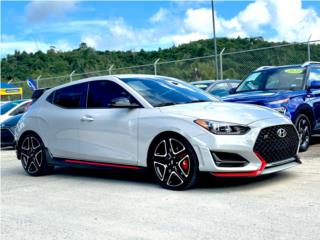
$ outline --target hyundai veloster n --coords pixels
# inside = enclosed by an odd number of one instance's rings
[[[169,189],[187,189],[195,184],[200,172],[207,172],[218,177],[251,177],[280,171],[297,165],[301,162],[297,156],[299,138],[296,129],[288,118],[273,110],[258,106],[235,103],[222,102],[198,89],[177,79],[160,76],[138,75],[116,75],[90,78],[73,82],[47,90],[35,101],[28,112],[23,115],[16,128],[17,156],[21,161],[24,169],[31,177],[49,173],[56,165],[108,167],[136,170],[149,169],[161,185]]]

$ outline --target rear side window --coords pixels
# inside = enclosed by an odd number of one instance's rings
[[[81,83],[83,84],[78,84],[63,88],[57,90],[50,95],[47,100],[51,100],[52,103],[61,107],[66,108],[72,109],[81,108],[85,108],[87,89],[88,84],[86,83]]]
[[[102,81],[93,81],[89,83],[89,88],[87,104],[87,108],[108,108],[111,100],[122,97],[126,97],[130,99],[132,103],[137,101],[124,89],[121,86],[114,82],[101,80]]]

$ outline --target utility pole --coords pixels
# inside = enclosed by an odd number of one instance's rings
[[[217,47],[216,40],[215,23],[215,19],[214,6],[214,2],[215,1],[211,0],[212,17],[213,29],[213,39],[214,47],[215,63],[216,74],[216,78],[218,81],[218,75],[219,77],[218,70],[218,64]]]
[[[311,33],[308,39],[307,47],[308,53],[308,61],[311,61],[311,57],[310,44],[310,40],[312,36],[312,35]]]
[[[219,55],[220,59],[220,79],[223,80],[223,64],[222,57],[223,53],[225,50],[225,48],[223,48]]]

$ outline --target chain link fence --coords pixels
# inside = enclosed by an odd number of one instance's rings
[[[89,77],[118,74],[153,74],[175,77],[190,82],[190,81],[214,79],[242,79],[255,69],[261,66],[280,65],[301,64],[309,60],[316,61],[320,61],[320,40],[310,42],[286,44],[256,49],[251,49],[229,53],[227,48],[219,55],[218,60],[219,72],[215,72],[215,55],[204,56],[170,61],[163,61],[158,58],[156,62],[138,66],[118,67],[111,65],[109,69],[98,71],[82,73],[76,73],[74,72],[69,75],[46,78],[41,78],[37,79],[37,84],[39,88],[45,88],[57,86],[69,82]],[[31,97],[32,91],[27,85],[26,81],[12,83],[16,86],[24,88],[24,98]]]

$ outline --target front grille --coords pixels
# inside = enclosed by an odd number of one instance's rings
[[[262,129],[260,133],[254,146],[254,151],[259,153],[266,161],[268,163],[272,163],[284,160],[290,158],[294,157],[296,155],[299,144],[299,138],[295,129],[292,125],[279,125]],[[284,129],[286,132],[286,136],[281,138],[278,134],[278,129]]]
[[[8,129],[1,129],[1,143],[9,143],[14,141],[14,137],[10,130]]]

